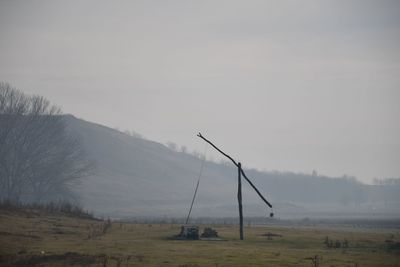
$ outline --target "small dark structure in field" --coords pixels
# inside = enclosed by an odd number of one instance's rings
[[[218,234],[216,230],[212,229],[213,228],[206,227],[201,235],[201,238],[218,238]]]
[[[175,237],[177,237],[179,239],[194,240],[198,240],[199,238],[199,227],[195,225],[185,225],[181,226],[181,231],[179,235]]]
[[[199,235],[199,226],[195,225],[186,224],[181,226],[181,231],[177,236],[176,234],[175,239],[182,240],[191,240],[208,239],[214,239],[218,238],[218,232],[213,229],[210,227],[206,227],[201,235]]]
[[[201,239],[206,240],[220,240],[217,231],[209,227],[206,227],[200,237],[199,232],[199,226],[195,225],[183,225],[179,234],[175,236],[174,235],[174,239],[183,240],[197,240]]]

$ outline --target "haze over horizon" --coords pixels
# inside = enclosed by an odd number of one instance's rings
[[[117,2],[97,1],[0,1],[0,81],[6,81],[27,93],[42,95],[63,108],[64,112],[84,119],[124,130],[133,130],[154,141],[165,142],[171,141],[202,152],[205,144],[195,136],[199,130],[245,166],[261,169],[311,173],[314,169],[320,174],[332,176],[351,175],[364,182],[371,182],[374,177],[400,177],[400,49],[400,1],[310,1],[304,2],[278,1],[121,1]],[[207,155],[220,158],[209,149]]]

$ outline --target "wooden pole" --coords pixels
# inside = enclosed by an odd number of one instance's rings
[[[243,234],[243,220],[242,201],[242,194],[241,175],[241,164],[242,163],[238,162],[238,194],[237,192],[239,211],[239,220],[240,226],[239,230],[240,236],[240,240],[242,240],[244,239]]]

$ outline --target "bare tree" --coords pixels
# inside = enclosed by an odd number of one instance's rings
[[[71,191],[71,187],[77,183],[81,177],[88,175],[93,168],[91,163],[86,158],[78,139],[68,132],[60,109],[53,105],[46,99],[40,96],[29,96],[5,83],[0,83],[0,198],[15,201],[44,201],[65,198]]]

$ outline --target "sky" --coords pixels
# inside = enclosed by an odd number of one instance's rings
[[[204,142],[195,136],[199,131],[246,167],[258,169],[310,173],[314,170],[320,175],[337,176],[348,175],[370,184],[373,178],[400,177],[400,1],[341,0],[337,1],[218,1],[173,0],[169,1],[62,1],[58,0],[36,1],[0,0],[0,81],[5,81],[27,93],[43,95],[69,113],[81,118],[108,126],[137,132],[149,139],[164,143],[172,141],[191,150],[204,151]],[[207,156],[217,160],[221,157],[208,148]]]

